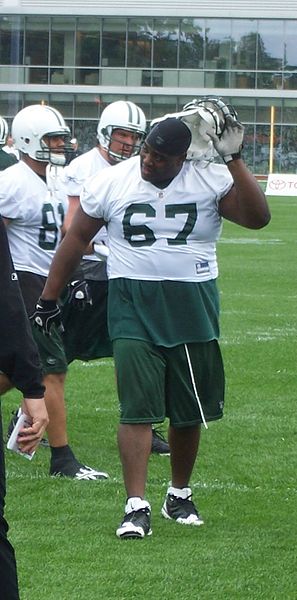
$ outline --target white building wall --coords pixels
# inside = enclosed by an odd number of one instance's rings
[[[274,18],[279,19],[284,18],[297,19],[297,0],[287,0],[283,3],[278,0],[163,0],[124,0],[83,0],[27,0],[0,0],[0,14],[18,14],[83,15],[140,16],[151,15],[155,16],[200,17],[264,18],[270,19]]]

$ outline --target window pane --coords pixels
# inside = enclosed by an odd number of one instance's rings
[[[208,19],[206,22],[206,68],[225,69],[230,68],[231,50],[231,21],[228,19]]]
[[[23,50],[23,34],[24,22],[22,17],[16,16],[17,17],[2,16],[0,19],[0,64],[7,65],[15,65],[22,64]]]
[[[196,69],[198,70],[190,70],[180,71],[179,76],[179,86],[182,87],[204,87],[204,72],[201,70]]]
[[[251,73],[244,71],[237,72],[233,71],[230,74],[230,79],[231,81],[230,86],[236,88],[244,89],[249,88],[255,88],[255,73]]]
[[[284,69],[292,69],[297,70],[297,48],[296,41],[297,21],[285,21],[285,46]]]
[[[25,64],[30,65],[41,65],[48,66],[49,50],[49,18],[40,16],[40,17],[26,17],[25,44]]]
[[[153,66],[156,68],[177,68],[177,54],[179,34],[179,27],[177,19],[166,18],[164,19],[154,19],[153,46]]]
[[[185,18],[181,20],[180,40],[179,63],[180,68],[198,68],[203,66],[203,56],[204,34],[204,21],[197,19]]]
[[[205,85],[207,89],[207,87],[214,88],[212,87],[224,88],[228,88],[230,87],[229,82],[229,72],[220,71],[222,72],[220,72],[215,69],[211,71],[205,71]]]
[[[0,97],[0,113],[5,119],[7,116],[11,116],[11,120],[15,115],[22,107],[22,98],[21,94],[12,92],[1,92]]]
[[[125,66],[126,29],[126,20],[122,18],[123,19],[103,19],[102,46],[102,67],[118,67]]]
[[[287,124],[293,124],[296,129],[297,117],[297,104],[295,99],[284,99],[283,104],[284,102],[283,115],[283,122]]]
[[[53,18],[51,24],[51,66],[75,66],[75,46],[74,42],[75,38],[75,18],[61,16]]]
[[[98,67],[100,60],[100,49],[101,19],[91,16],[93,17],[84,17],[78,18],[77,22],[76,45],[76,66],[93,67],[91,66]]]
[[[245,123],[249,122],[254,124],[255,118],[255,110],[256,102],[254,98],[240,98],[238,97],[234,98],[230,97],[230,103],[235,109],[238,113],[238,118],[240,122]]]
[[[145,22],[143,19],[129,19],[128,28],[128,38],[127,61],[127,65],[130,67],[151,67],[152,39],[152,21]]]
[[[283,67],[284,57],[283,21],[267,21],[263,20],[259,21],[258,38],[258,68],[268,70],[279,70]]]
[[[257,31],[257,24],[255,20],[239,20],[235,19],[232,23],[232,61],[231,65],[233,68],[244,69],[242,68],[251,69],[256,69],[256,53]]]
[[[177,98],[173,96],[171,97],[154,96],[152,99],[152,119],[162,116],[166,114],[176,112],[177,108]]]
[[[66,119],[72,119],[73,115],[73,96],[68,94],[55,93],[49,95],[49,104],[61,112],[62,116]],[[69,125],[69,121],[67,124]]]

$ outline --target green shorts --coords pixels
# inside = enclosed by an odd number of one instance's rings
[[[64,303],[61,309],[62,313],[62,321],[64,326],[63,341],[65,351],[68,363],[76,359],[87,361],[112,356],[112,343],[109,337],[107,322],[107,310],[108,282],[103,280],[95,281],[86,279],[89,286],[92,300],[92,304],[86,306],[83,311],[71,304],[67,303],[66,298],[66,292],[62,300]],[[84,261],[89,263],[92,261]]]
[[[67,369],[67,362],[62,340],[60,332],[54,327],[51,328],[51,335],[47,336],[40,332],[36,327],[32,325],[32,333],[37,345],[41,361],[43,375],[51,374],[66,373]],[[17,271],[18,277],[28,317],[34,312],[36,303],[43,290],[46,280],[43,276],[28,272]]]
[[[218,342],[214,340],[207,342],[187,344],[189,361],[184,344],[169,348],[154,345],[145,341],[130,339],[116,339],[114,343],[114,356],[117,378],[118,393],[120,405],[120,422],[124,424],[149,423],[163,422],[166,416],[173,427],[183,427],[192,426],[203,422],[198,400],[198,398],[206,421],[219,420],[223,415],[225,378],[222,358]]]
[[[55,326],[51,327],[51,333],[48,337],[41,332],[33,325],[32,327],[33,336],[36,342],[42,366],[42,375],[66,373],[68,366],[61,335]]]

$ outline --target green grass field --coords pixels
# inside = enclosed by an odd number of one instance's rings
[[[147,497],[152,504],[153,536],[144,540],[119,541],[115,535],[115,529],[122,517],[125,497],[116,443],[118,412],[112,360],[72,364],[66,385],[70,442],[79,458],[91,466],[107,470],[111,476],[107,482],[83,482],[51,479],[48,475],[49,449],[40,448],[32,462],[7,451],[7,517],[10,523],[10,537],[16,549],[22,600],[149,600],[153,599],[172,600],[297,600],[297,561],[296,557],[297,515],[296,324],[297,198],[270,198],[272,222],[263,231],[249,231],[226,222],[218,249],[220,266],[221,318],[221,345],[224,356],[227,382],[225,415],[223,420],[212,424],[203,433],[200,454],[192,479],[194,495],[205,521],[205,527],[191,528],[169,522],[161,517],[160,512],[169,477],[169,457],[151,456],[147,492]],[[19,402],[19,394],[11,391],[3,400],[3,420],[7,426],[11,411]]]

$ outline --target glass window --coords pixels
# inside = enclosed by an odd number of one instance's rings
[[[81,17],[77,19],[76,44],[76,66],[89,67],[99,67],[100,61],[100,47],[101,25],[101,19],[91,16],[93,17]]]
[[[6,118],[11,116],[11,120],[22,107],[21,102],[22,102],[22,98],[20,94],[12,92],[1,92],[0,97],[0,114]],[[9,123],[9,118],[8,121]]]
[[[126,38],[126,20],[122,18],[118,19],[107,18],[103,20],[102,43],[102,67],[120,67],[125,66]]]
[[[289,69],[297,70],[297,51],[296,38],[297,24],[297,20],[291,20],[289,21],[285,21],[285,43],[284,66],[285,69]]]
[[[40,16],[38,17],[27,17],[25,27],[25,64],[38,66],[40,65],[47,66],[49,61],[49,18]]]
[[[166,114],[176,112],[177,108],[177,98],[174,96],[152,96],[152,119],[163,116]]]
[[[286,124],[293,124],[296,129],[297,117],[297,106],[296,99],[284,99],[283,102],[283,122]]]
[[[49,94],[41,92],[37,93],[36,93],[29,92],[24,94],[23,103],[23,107],[33,104],[50,104],[49,101]]]
[[[180,71],[179,74],[179,86],[182,87],[204,87],[204,71],[200,70],[196,69],[198,70],[188,70]]]
[[[179,65],[180,68],[190,69],[191,68],[200,68],[203,66],[204,36],[204,20],[185,18],[181,20],[180,29]]]
[[[267,174],[269,170],[270,143],[270,127],[267,125],[259,125],[257,124],[255,128],[255,163],[254,168],[256,173]]]
[[[151,67],[152,61],[152,42],[153,36],[152,21],[144,21],[144,19],[129,19],[128,26],[128,36],[127,59],[127,67],[145,67],[147,68]]]
[[[283,74],[280,72],[269,72],[271,73],[266,72],[262,72],[258,71],[256,75],[256,87],[258,88],[271,89],[283,89]]]
[[[251,73],[246,71],[234,72],[236,71],[231,71],[230,74],[230,86],[234,88],[244,89],[249,88],[255,89],[255,73]]]
[[[230,103],[234,108],[238,114],[238,118],[240,122],[245,123],[249,123],[247,122],[254,123],[255,121],[255,114],[256,102],[255,98],[248,98],[230,97]],[[224,101],[226,101],[225,99],[224,97]]]
[[[258,26],[258,42],[257,46],[258,66],[257,64],[259,70],[279,70],[283,67],[284,59],[284,49],[283,26],[283,21],[277,21],[273,20],[269,21],[265,20],[260,20]]]
[[[256,122],[261,123],[270,123],[271,119],[271,106],[274,102],[274,100],[267,98],[259,98],[258,100],[257,98],[256,109]]]
[[[167,18],[162,19],[154,19],[153,44],[153,64],[154,68],[177,68],[177,56],[179,33],[179,23],[177,19]]]
[[[229,88],[229,72],[219,71],[218,71],[214,69],[213,71],[205,71],[205,87],[214,88],[214,87],[223,88]]]
[[[24,22],[22,17],[18,16],[13,17],[9,16],[0,16],[0,64],[5,65],[15,65],[22,64],[23,60],[23,36]]]
[[[284,126],[282,129],[282,136],[281,159],[281,168],[282,172],[293,173],[297,173],[297,150],[296,152],[297,144],[297,134],[296,127],[292,127]]]
[[[60,112],[65,119],[73,119],[73,95],[71,94],[53,93],[49,95],[49,104]]]
[[[75,66],[75,19],[67,16],[61,16],[52,18],[51,25],[51,52],[50,54],[51,66]]]
[[[29,67],[29,83],[38,84],[47,84],[48,82],[48,68],[33,67]]]
[[[205,36],[206,42],[206,58],[205,67],[207,68],[222,69],[230,68],[231,58],[231,19],[207,19],[206,22]]]
[[[239,69],[256,69],[256,55],[257,33],[257,24],[256,20],[233,19],[231,23],[232,30],[231,67]]]

